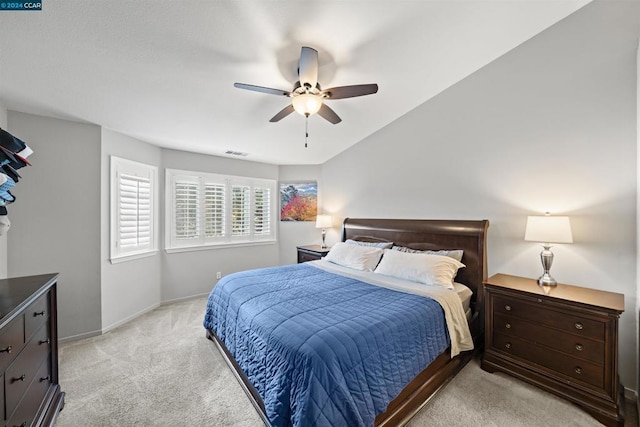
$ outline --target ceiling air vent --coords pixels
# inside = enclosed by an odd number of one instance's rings
[[[239,152],[239,151],[228,150],[224,153],[228,155],[240,156],[244,157],[248,156],[248,153]]]

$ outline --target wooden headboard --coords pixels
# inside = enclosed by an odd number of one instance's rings
[[[472,306],[475,312],[479,311],[475,307],[481,308],[482,298],[482,283],[487,277],[486,242],[487,231],[489,224],[489,220],[424,220],[402,219],[373,219],[347,218],[343,221],[342,241],[349,239],[371,241],[383,241],[392,242],[396,245],[422,250],[453,250],[460,249],[464,251],[462,261],[467,267],[459,270],[455,280],[466,285],[473,290]]]

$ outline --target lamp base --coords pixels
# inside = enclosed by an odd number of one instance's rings
[[[539,286],[556,286],[557,284],[556,280],[546,272],[543,275],[538,278],[538,282]]]
[[[326,250],[327,246],[325,242],[326,235],[326,231],[323,227],[322,232],[322,241],[321,248]]]
[[[543,245],[543,250],[540,254],[542,264],[544,273],[538,280],[538,284],[541,286],[556,286],[557,284],[556,280],[551,276],[550,277],[549,271],[553,262],[554,255],[550,249],[552,247],[547,243]]]

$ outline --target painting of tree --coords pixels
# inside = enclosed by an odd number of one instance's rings
[[[317,213],[317,182],[307,182],[305,183],[280,183],[280,190],[281,205],[280,217],[280,221],[315,221]]]

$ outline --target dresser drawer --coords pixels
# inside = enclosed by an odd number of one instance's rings
[[[494,323],[493,328],[495,332],[520,338],[535,343],[541,344],[569,355],[601,365],[604,363],[605,355],[605,345],[604,341],[596,340],[590,338],[577,336],[573,334],[555,330],[551,334],[548,327],[515,317],[509,314],[496,313],[494,317]]]
[[[604,387],[604,371],[603,367],[583,360],[577,360],[572,357],[512,336],[505,335],[498,333],[494,333],[493,338],[493,349],[500,351],[547,368],[567,377],[596,387],[600,389]]]
[[[561,312],[548,307],[542,302],[527,301],[523,299],[509,298],[494,295],[493,300],[494,313],[499,313],[506,314],[523,319],[529,320],[536,323],[545,325],[577,335],[604,341],[605,331],[605,324],[602,322],[583,317],[571,312]]]
[[[11,416],[34,377],[37,369],[50,353],[50,341],[48,325],[43,325],[36,333],[33,338],[16,358],[12,365],[5,372],[5,406],[7,415]]]
[[[44,324],[49,317],[50,313],[49,312],[49,293],[47,292],[31,304],[25,311],[25,340],[28,341],[35,331],[37,331],[42,324]]]
[[[15,318],[5,327],[0,332],[0,370],[3,370],[11,362],[24,346],[24,318],[22,314]]]
[[[41,364],[26,392],[23,399],[15,410],[13,415],[7,424],[8,427],[28,426],[32,423],[33,419],[51,384],[51,365],[48,357]]]

